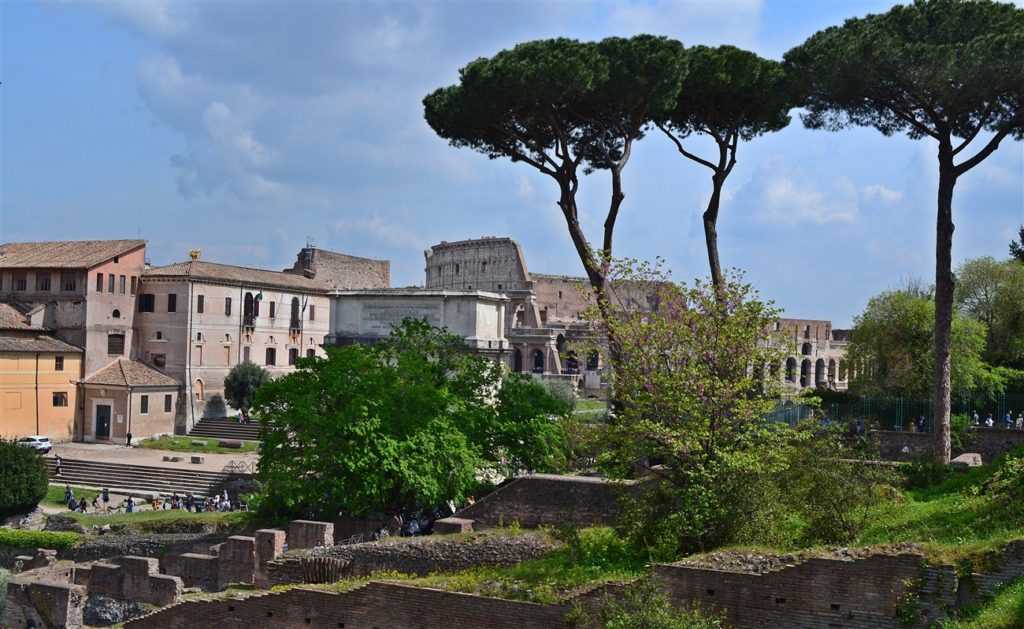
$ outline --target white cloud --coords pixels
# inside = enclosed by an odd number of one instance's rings
[[[382,217],[379,213],[375,212],[370,216],[353,221],[337,220],[331,222],[332,229],[339,234],[359,234],[393,247],[405,249],[423,249],[427,244],[420,232],[414,225],[415,220],[407,208],[403,207],[398,212],[396,217]]]
[[[852,224],[859,219],[859,196],[855,186],[848,178],[842,177],[834,181],[829,189],[822,189],[804,177],[794,175],[789,165],[781,158],[772,158],[761,164],[753,176],[736,195],[736,202],[751,208],[761,220],[787,225],[808,224],[822,225],[836,223]]]
[[[864,200],[870,202],[877,201],[887,206],[902,200],[903,196],[902,192],[890,189],[878,184],[864,187],[862,190],[862,196]]]
[[[677,37],[687,45],[700,44],[712,45],[729,44],[750,48],[756,41],[764,5],[761,0],[723,2],[675,2],[629,3],[616,4],[607,21],[618,31],[626,34],[647,33]]]

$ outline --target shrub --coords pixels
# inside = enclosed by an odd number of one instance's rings
[[[0,441],[0,479],[4,479],[0,484],[0,518],[30,513],[46,495],[49,479],[45,462],[41,456],[31,449],[17,446],[13,441]]]
[[[567,619],[575,626],[587,629],[602,627],[606,629],[721,629],[723,625],[723,616],[710,614],[694,606],[678,608],[672,605],[666,591],[651,579],[642,579],[624,587],[621,598],[605,598],[594,616],[578,606],[569,615]]]
[[[78,534],[69,532],[37,531],[4,528],[0,528],[0,546],[5,546],[19,548],[43,548],[57,550],[74,546],[80,538]]]
[[[3,568],[0,568],[0,610],[4,609],[7,585],[11,577],[11,573]]]
[[[840,428],[823,431],[809,425],[798,428],[795,442],[788,455],[788,467],[779,480],[786,489],[783,496],[805,523],[802,539],[803,543],[840,543],[852,540],[867,527],[870,514],[879,505],[889,500],[889,494],[882,489],[898,482],[898,474],[890,466],[874,464],[870,459],[878,459],[864,449],[864,441],[852,442],[846,440]]]
[[[951,416],[951,445],[953,450],[964,450],[974,442],[976,436],[974,428],[971,422],[970,417],[966,414],[957,414]]]
[[[1006,454],[1000,461],[987,486],[987,492],[991,499],[1001,507],[1009,511],[1014,515],[1021,515],[1024,511],[1024,457],[1024,448],[1019,447]]]

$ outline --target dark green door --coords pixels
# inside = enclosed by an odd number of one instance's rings
[[[99,439],[110,439],[111,405],[96,405],[96,422],[95,437]]]

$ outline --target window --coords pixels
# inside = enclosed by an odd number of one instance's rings
[[[119,275],[119,294],[122,295],[126,294],[126,275]]]
[[[197,295],[196,312],[199,313],[204,313],[204,301],[205,303],[204,295]]]
[[[95,292],[102,293],[103,289],[103,285],[104,275],[103,273],[97,273],[96,278],[96,287]]]
[[[155,295],[151,294],[143,294],[139,296],[138,305],[139,312],[154,312],[155,308]]]
[[[163,338],[163,336],[162,331],[156,331],[155,334],[155,339],[158,340],[162,340]]]
[[[114,309],[111,314],[111,317],[117,319],[121,317],[121,313],[118,309]]]
[[[125,342],[125,334],[110,334],[108,337],[108,355],[115,356],[115,355],[119,356],[124,354]]]
[[[563,297],[563,294],[561,290],[559,290],[558,293],[558,299],[560,299],[560,301]]]
[[[306,358],[311,358],[315,357],[315,350],[313,349],[307,349],[306,354]]]
[[[243,362],[251,362],[251,348],[248,346],[243,346]]]
[[[482,272],[486,272],[487,266],[487,262],[485,261],[483,262],[482,263],[481,270]]]
[[[204,390],[204,382],[200,379],[196,379],[194,383],[194,393],[196,401],[202,401],[205,399]]]
[[[169,414],[172,410],[172,395],[167,393],[164,397],[164,412]]]
[[[309,318],[310,322],[315,321],[315,306],[311,304],[308,306],[309,312]]]
[[[18,273],[13,276],[13,291],[23,292],[27,290],[27,275],[23,273]]]
[[[196,340],[200,342],[204,340],[203,335],[201,332],[197,332],[196,336]]]
[[[454,271],[455,275],[458,275],[460,271],[460,267],[458,263],[456,263],[455,266]]]
[[[166,366],[166,355],[162,354],[154,354],[152,357],[153,364],[158,367],[162,368]]]
[[[54,361],[54,371],[64,371],[64,356],[55,356]]]
[[[291,306],[290,329],[296,329],[300,328],[300,318],[301,314],[299,301],[297,297],[293,297],[291,301]]]
[[[62,273],[61,278],[61,290],[64,292],[75,292],[77,289],[77,276],[73,273]]]
[[[115,286],[116,278],[114,274],[109,274],[108,279],[107,292],[111,294],[115,293]]]
[[[176,312],[176,308],[177,294],[167,294],[167,312]]]
[[[148,414],[149,410],[149,395],[140,395],[140,414]]]
[[[35,285],[36,291],[41,292],[50,292],[51,288],[51,278],[49,273],[43,274],[37,273]]]
[[[288,360],[288,364],[293,366],[296,364],[299,352],[299,350],[295,348],[291,348],[289,351]]]
[[[269,305],[269,318],[273,319],[276,315],[276,302],[270,302]]]
[[[229,296],[225,300],[225,308],[224,312],[225,316],[230,316],[232,311],[232,300]]]
[[[135,295],[137,291],[137,276],[131,276],[130,281],[130,294]]]
[[[52,398],[52,405],[55,407],[68,407],[68,396],[66,392],[54,392]]]
[[[275,348],[266,348],[265,365],[272,366],[276,364],[276,352]]]

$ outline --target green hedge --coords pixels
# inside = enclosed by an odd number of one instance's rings
[[[69,532],[34,531],[4,528],[0,528],[0,546],[6,546],[18,548],[34,548],[61,549],[73,546],[78,542],[80,534]]]

